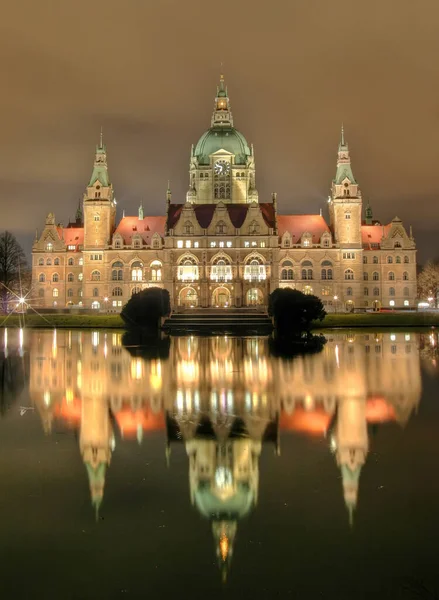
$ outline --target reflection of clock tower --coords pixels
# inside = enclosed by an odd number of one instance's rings
[[[187,195],[187,201],[193,203],[214,203],[218,202],[243,203],[258,201],[258,194],[255,188],[255,169],[253,148],[249,146],[243,135],[233,127],[233,121],[228,94],[222,75],[217,90],[211,124],[211,128],[205,132],[191,152],[190,173],[190,186]]]

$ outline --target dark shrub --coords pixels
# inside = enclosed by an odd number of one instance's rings
[[[310,332],[312,321],[323,320],[326,314],[322,303],[320,299],[313,295],[306,295],[299,291],[288,288],[279,288],[270,293],[268,311],[270,316],[274,316],[274,326],[275,332],[278,337],[299,337]]]
[[[128,328],[139,327],[151,330],[157,330],[160,326],[160,318],[169,315],[171,310],[169,292],[164,289],[156,287],[152,287],[133,295],[123,308],[121,316]]]

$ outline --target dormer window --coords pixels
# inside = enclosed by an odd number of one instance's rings
[[[257,222],[255,221],[254,221],[250,224],[249,229],[249,233],[252,234],[257,234],[259,231],[259,226]]]
[[[94,221],[96,222],[100,221],[100,216],[99,214],[95,214],[94,217]]]
[[[193,234],[193,226],[191,222],[189,221],[187,221],[184,226],[184,233],[187,235],[189,235]]]
[[[53,251],[53,243],[49,242],[46,245],[46,251],[50,251],[49,252]]]
[[[350,212],[346,212],[345,215],[345,219],[350,220],[351,218],[351,214]]]

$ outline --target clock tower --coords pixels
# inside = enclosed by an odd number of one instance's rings
[[[244,136],[234,128],[233,120],[227,88],[222,74],[216,94],[210,129],[203,134],[196,146],[192,145],[189,176],[190,180],[187,201],[191,203],[248,203],[258,201],[258,195],[255,185],[255,167],[253,147],[249,146]]]

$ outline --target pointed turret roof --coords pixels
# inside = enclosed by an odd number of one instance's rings
[[[355,184],[357,183],[353,174],[351,164],[349,150],[348,145],[345,139],[344,131],[344,127],[342,123],[340,140],[338,148],[338,154],[336,176],[335,174],[334,183],[337,184],[341,184],[345,178],[348,178],[351,183]]]
[[[220,76],[220,82],[217,88],[213,113],[211,123],[211,127],[233,127],[233,119],[231,111],[227,88],[225,84],[223,73]]]
[[[107,463],[103,462],[99,462],[95,467],[88,461],[86,465],[89,480],[91,499],[92,506],[95,508],[96,520],[98,520],[100,506],[102,503],[104,490],[106,469]]]
[[[94,165],[92,174],[90,179],[89,186],[93,186],[98,180],[102,186],[106,187],[110,185],[110,180],[108,171],[106,149],[105,145],[103,142],[103,133],[101,128],[99,144],[96,147],[96,151]]]

